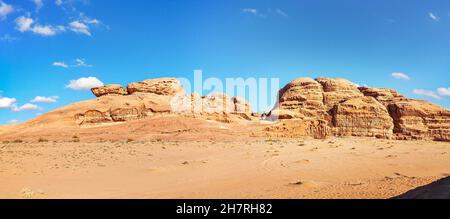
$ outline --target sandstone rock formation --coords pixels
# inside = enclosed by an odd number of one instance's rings
[[[133,83],[127,85],[127,90],[129,94],[132,94],[137,92],[148,93],[153,93],[159,95],[164,95],[173,96],[181,92],[185,92],[181,84],[177,79],[173,78],[161,78],[159,79],[154,79],[144,80],[143,82],[139,82]]]
[[[291,82],[280,90],[278,104],[266,116],[271,120],[281,120],[282,126],[278,125],[268,128],[267,132],[279,132],[284,137],[297,136],[311,136],[320,137],[332,135],[339,136],[365,136],[383,138],[406,139],[428,139],[442,141],[450,141],[450,111],[429,102],[408,99],[394,90],[382,88],[358,87],[350,81],[343,79],[320,78],[316,79],[306,78],[299,78]]]
[[[394,132],[398,139],[429,139],[441,141],[450,141],[450,111],[428,102],[416,100],[406,100],[389,104],[388,107],[390,114],[394,121]]]
[[[92,93],[97,97],[103,96],[106,95],[127,95],[127,90],[126,92],[122,85],[114,84],[112,85],[108,85],[100,87],[96,87],[91,89]]]
[[[308,118],[327,119],[328,115],[326,112],[323,102],[323,89],[320,83],[312,79],[308,78],[300,78],[291,82],[281,89],[278,95],[279,98],[276,109],[269,113],[269,118],[274,119],[297,119]]]
[[[390,116],[386,108],[372,97],[355,97],[335,105],[331,112],[333,120],[332,127],[333,125],[335,135],[342,136],[366,136],[384,138],[388,138],[392,136],[393,132],[393,120]]]
[[[24,123],[12,126],[0,135],[10,140],[24,137],[35,138],[42,137],[42,132],[55,138],[66,138],[81,134],[85,136],[99,136],[103,134],[116,133],[117,138],[127,138],[127,134],[145,135],[149,131],[160,134],[160,129],[169,129],[177,126],[170,133],[186,130],[197,130],[199,134],[212,127],[214,136],[222,135],[237,136],[247,135],[257,137],[303,137],[326,138],[330,136],[365,136],[381,138],[405,140],[422,140],[450,141],[450,111],[429,102],[409,99],[393,90],[384,88],[358,87],[347,79],[313,78],[300,78],[292,81],[279,91],[277,104],[271,112],[262,114],[254,113],[249,103],[241,97],[233,97],[220,93],[215,93],[204,96],[195,93],[187,94],[178,80],[171,78],[163,78],[128,84],[126,90],[120,85],[109,85],[93,88],[92,92],[97,98],[71,104],[40,116]],[[199,125],[202,127],[190,127],[189,124]]]
[[[237,97],[229,97],[228,95],[220,93],[211,94],[203,97],[197,94],[187,94],[179,81],[173,78],[162,78],[160,79],[151,79],[140,82],[132,83],[127,85],[127,91],[125,91],[121,85],[108,85],[91,89],[93,93],[97,98],[95,103],[91,103],[87,108],[75,114],[74,119],[79,126],[87,126],[143,119],[158,114],[180,114],[186,116],[201,117],[222,122],[231,122],[237,120],[253,120],[250,104],[244,99]]]

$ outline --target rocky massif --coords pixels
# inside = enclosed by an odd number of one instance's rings
[[[285,137],[310,136],[317,138],[324,138],[328,136],[365,136],[381,138],[408,139],[427,139],[445,141],[450,141],[450,111],[428,102],[410,99],[405,97],[393,90],[367,87],[360,87],[345,79],[316,78],[300,78],[291,82],[279,91],[278,102],[272,111],[264,115],[262,119],[280,122],[265,127],[266,134]],[[100,101],[124,103],[120,106],[111,106],[106,110],[93,109],[76,115],[76,120],[80,126],[104,122],[118,122],[148,117],[155,113],[173,113],[203,117],[222,122],[229,122],[245,120],[251,121],[256,119],[248,102],[238,97],[229,97],[225,94],[214,94],[202,97],[197,94],[188,95],[178,81],[172,78],[147,80],[127,85],[126,90],[120,85],[110,85],[91,89]]]
[[[306,78],[300,78],[293,81],[280,90],[278,104],[267,116],[271,119],[280,119],[281,123],[275,126],[266,128],[267,131],[289,136],[304,135],[310,135],[318,137],[324,137],[332,135],[339,136],[365,136],[383,138],[406,139],[426,139],[442,141],[450,141],[450,111],[429,102],[409,99],[390,89],[359,87],[347,80],[341,79],[320,78],[316,79]]]
[[[233,138],[240,136],[269,137],[303,137],[326,138],[330,136],[355,136],[407,140],[425,140],[450,141],[450,111],[434,104],[424,101],[410,99],[390,89],[365,87],[359,87],[346,79],[316,78],[299,78],[289,83],[279,91],[277,104],[270,112],[260,115],[252,112],[251,106],[245,99],[220,93],[216,93],[205,96],[187,93],[179,81],[173,78],[159,78],[129,84],[125,87],[118,84],[92,88],[92,92],[97,98],[72,104],[48,113],[21,124],[0,128],[0,139],[10,140],[28,138],[34,139],[42,137],[57,139],[66,139],[75,133],[93,138],[112,138],[116,139],[129,137],[150,139],[156,136],[174,137],[169,133],[182,133],[186,137],[201,137],[208,131],[208,138],[221,135]]]
[[[237,97],[229,97],[227,94],[217,93],[206,96],[201,96],[195,93],[191,95],[186,93],[179,81],[173,78],[162,78],[158,79],[152,79],[141,82],[131,83],[126,86],[126,90],[120,85],[108,85],[91,89],[93,94],[97,97],[97,104],[90,109],[75,115],[75,120],[78,125],[83,126],[90,126],[98,124],[129,121],[150,117],[156,114],[182,114],[188,116],[199,117],[224,122],[230,122],[238,120],[244,120],[251,121],[252,119],[250,104],[241,98]]]

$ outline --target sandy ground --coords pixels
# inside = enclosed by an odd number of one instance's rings
[[[384,140],[368,138],[335,138],[324,140],[276,139],[249,138],[247,140],[225,141],[167,141],[159,140],[142,142],[134,141],[100,142],[94,143],[74,142],[0,143],[0,198],[391,198],[450,175],[450,144],[445,142]]]

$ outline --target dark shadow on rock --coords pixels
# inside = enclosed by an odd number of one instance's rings
[[[406,193],[399,196],[392,198],[395,199],[450,199],[450,177],[447,177],[442,179],[425,186],[419,187]]]

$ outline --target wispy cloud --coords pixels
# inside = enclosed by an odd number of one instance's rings
[[[440,18],[438,16],[431,12],[428,13],[430,14],[428,14],[431,19],[437,22],[441,21],[440,20]]]
[[[13,12],[14,12],[14,7],[1,0],[0,1],[0,19],[2,20],[6,18],[7,16]]]
[[[242,12],[255,15],[259,15],[259,13],[257,9],[253,8],[246,8],[242,9]]]
[[[428,90],[420,89],[414,89],[413,92],[414,94],[428,97],[433,98],[438,100],[443,99],[437,94],[436,93],[436,92]]]
[[[399,72],[395,72],[391,74],[393,78],[400,80],[410,80],[410,78],[407,74]]]
[[[65,32],[65,27],[61,26],[42,25],[35,23],[34,19],[30,18],[31,17],[19,16],[15,21],[16,25],[16,29],[21,32],[27,32],[29,31],[39,35],[49,37],[49,36],[53,36],[61,32]]]
[[[60,62],[56,61],[58,62],[53,62],[52,65],[57,67],[68,68],[70,67],[65,63],[64,62]]]
[[[439,95],[444,96],[450,96],[450,87],[446,88],[445,88],[441,87],[443,88],[438,88],[438,90],[437,90]]]
[[[89,26],[82,22],[77,20],[78,21],[74,21],[69,24],[69,29],[74,32],[80,34],[85,34],[83,35],[91,36],[92,35],[90,31]]]
[[[97,87],[105,85],[100,80],[95,77],[83,77],[76,80],[71,80],[67,86],[66,84],[66,87],[71,89],[80,91],[81,90],[88,90],[94,87]]]
[[[4,35],[0,37],[0,41],[3,42],[12,42],[18,40],[18,38],[16,37],[14,37],[8,34],[4,34]]]
[[[283,17],[288,17],[288,14],[282,10],[278,8],[279,9],[275,9],[275,13]]]
[[[28,103],[25,104],[19,107],[15,106],[14,106],[12,110],[13,112],[30,111],[38,110],[42,109],[38,106],[34,104]]]
[[[242,11],[244,13],[264,18],[270,15],[274,15],[284,17],[288,17],[288,14],[283,10],[279,8],[273,9],[269,8],[261,11],[261,10],[254,8],[243,8]]]
[[[86,63],[85,59],[81,58],[77,58],[76,60],[75,58],[74,64],[70,65],[69,65],[62,61],[57,61],[52,63],[52,66],[65,68],[78,67],[94,67],[91,65]]]
[[[46,97],[44,96],[37,96],[32,100],[29,102],[34,103],[52,103],[56,102],[59,97],[57,96]]]
[[[78,57],[75,61],[75,63],[74,67],[92,67],[92,65],[86,63],[85,59],[79,58]]]
[[[37,13],[44,5],[43,0],[33,0],[33,1],[35,5]]]
[[[18,124],[19,122],[19,120],[15,119],[13,119],[6,122],[9,124]]]

